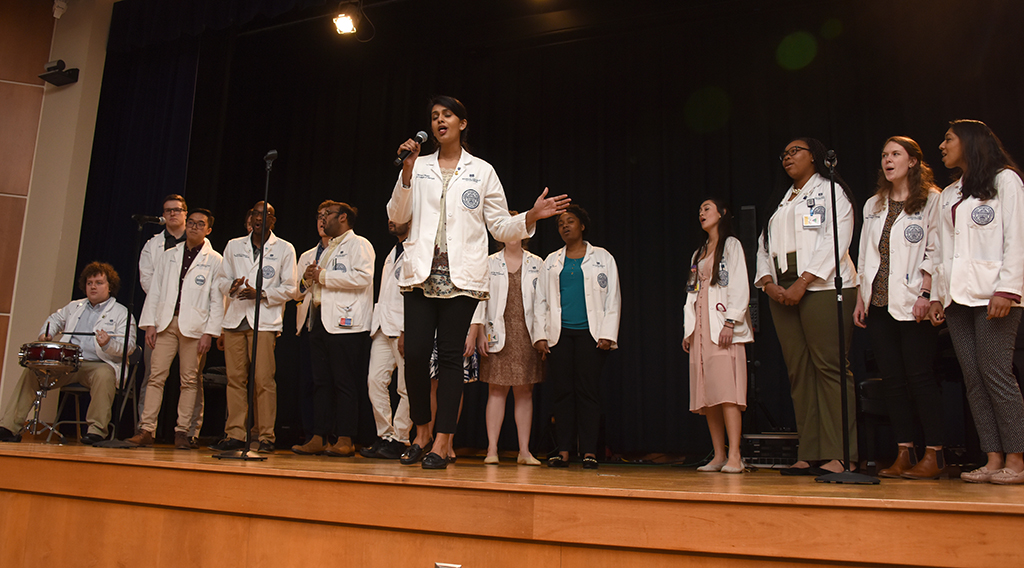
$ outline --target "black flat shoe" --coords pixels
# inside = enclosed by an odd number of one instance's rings
[[[97,434],[87,433],[80,438],[80,441],[82,444],[91,446],[97,443],[104,441],[105,438]]]
[[[583,469],[598,469],[599,465],[598,460],[594,457],[584,457],[582,461],[582,465]]]
[[[405,465],[411,465],[420,461],[423,457],[425,452],[424,448],[414,443],[401,455],[400,462]]]
[[[370,447],[364,447],[360,449],[358,453],[363,457],[368,458],[381,458],[380,453],[381,449],[385,446],[385,440],[379,439]]]
[[[457,456],[455,455],[454,455],[447,457],[448,463],[452,464],[456,463],[457,459]]]
[[[781,475],[786,476],[816,476],[821,475],[820,468],[812,467],[802,468],[790,467],[779,470]]]
[[[449,462],[446,458],[443,458],[436,453],[430,452],[423,459],[421,465],[423,469],[446,469]]]
[[[404,443],[394,440],[389,441],[385,441],[377,453],[376,457],[382,459],[399,460],[407,449]]]
[[[0,427],[0,442],[5,442],[16,443],[21,441],[21,436],[14,433],[10,430],[2,427]]]
[[[211,450],[222,452],[240,450],[245,448],[245,442],[241,440],[226,437],[216,443],[210,446]]]
[[[555,468],[564,468],[568,467],[568,462],[559,455],[556,455],[548,458],[547,463],[548,467]]]

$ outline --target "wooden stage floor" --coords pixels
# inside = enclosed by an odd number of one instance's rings
[[[1024,559],[1024,486],[971,485],[957,480],[920,481],[884,480],[880,486],[823,485],[808,477],[784,477],[769,469],[740,475],[698,473],[692,467],[604,465],[597,471],[516,466],[512,460],[486,467],[480,458],[465,458],[441,472],[379,460],[298,456],[283,450],[261,462],[220,461],[209,450],[184,452],[165,447],[122,450],[26,443],[0,445],[0,566],[308,566],[312,565],[433,567],[436,561],[469,567],[892,565],[903,566],[984,566]]]

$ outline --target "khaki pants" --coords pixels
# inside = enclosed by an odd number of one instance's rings
[[[106,437],[112,411],[112,405],[116,389],[116,375],[111,366],[104,362],[82,362],[78,371],[65,375],[57,381],[51,392],[56,392],[59,388],[72,383],[77,383],[90,388],[90,403],[87,411],[88,433]],[[15,388],[14,396],[9,402],[0,420],[0,426],[17,433],[23,426],[31,409],[39,383],[34,372],[26,368],[20,377],[19,383]]]
[[[408,395],[406,389],[404,359],[398,351],[398,338],[385,335],[382,331],[378,330],[373,336],[370,353],[367,385],[377,430],[377,436],[385,440],[405,442],[409,442],[412,423],[409,412]],[[389,388],[392,378],[392,373],[397,368],[398,372],[397,381],[397,392],[400,398],[397,410],[392,414]]]
[[[248,413],[247,390],[250,360],[254,331],[250,330],[242,332],[224,330],[226,372],[228,380],[227,389],[227,417],[225,433],[228,437],[237,440],[246,440],[245,430]],[[276,340],[276,332],[264,331],[257,334],[259,343],[255,371],[255,395],[257,410],[257,425],[259,429],[259,440],[271,443],[275,441],[274,429],[276,420],[276,384],[274,379],[276,367],[274,352]]]
[[[842,411],[838,351],[838,331],[836,319],[836,295],[834,291],[806,292],[797,306],[784,306],[771,299],[770,308],[789,376],[799,441],[798,458],[804,461],[843,459],[841,416]],[[858,461],[855,384],[847,362],[846,388],[848,396],[849,437],[851,461]],[[845,349],[848,354],[852,331],[852,314],[856,304],[856,288],[843,288],[843,318]],[[796,280],[795,257],[789,263],[790,271],[780,277],[780,285],[787,287]]]
[[[175,356],[179,357],[180,379],[181,384],[177,412],[177,423],[174,431],[187,435],[191,424],[196,403],[197,391],[197,378],[200,358],[198,352],[199,339],[190,338],[181,334],[178,325],[178,317],[174,316],[166,329],[158,334],[151,358],[151,370],[146,392],[145,403],[138,429],[152,433],[156,431],[165,383]]]

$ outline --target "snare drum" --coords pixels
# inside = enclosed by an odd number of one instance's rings
[[[19,352],[19,361],[22,366],[40,371],[63,372],[74,372],[79,369],[81,357],[81,349],[79,345],[70,343],[49,341],[51,342],[35,342],[23,344]]]

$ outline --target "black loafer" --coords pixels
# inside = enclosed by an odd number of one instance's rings
[[[420,461],[424,455],[424,448],[415,443],[410,446],[400,458],[400,462],[405,465],[411,465]]]
[[[245,442],[241,440],[225,437],[225,438],[214,444],[209,447],[211,450],[223,452],[226,451],[233,451],[245,448]]]
[[[598,469],[599,465],[598,460],[594,457],[584,457],[582,461],[582,465],[583,469]]]
[[[80,443],[91,446],[104,440],[105,438],[97,434],[87,433],[80,438]]]
[[[547,463],[548,467],[555,468],[564,468],[568,467],[568,462],[559,455],[555,455],[548,458]]]
[[[781,475],[786,476],[815,476],[819,475],[820,468],[812,467],[802,468],[790,467],[779,470]]]
[[[258,447],[257,452],[263,454],[271,454],[275,453],[275,447],[273,443],[266,441],[260,440]]]
[[[379,438],[371,447],[366,447],[360,448],[359,453],[362,457],[369,458],[381,458],[380,451],[384,447],[385,441]]]
[[[8,429],[0,427],[0,442],[8,442],[15,443],[21,441],[21,436],[14,433]]]
[[[399,441],[394,440],[384,441],[376,456],[377,458],[395,460],[400,459],[407,448],[405,444]]]
[[[446,458],[443,458],[436,453],[430,452],[423,459],[421,465],[423,469],[446,469],[449,462]]]

